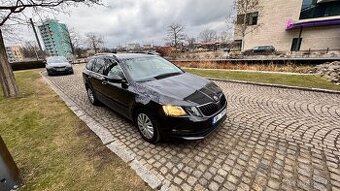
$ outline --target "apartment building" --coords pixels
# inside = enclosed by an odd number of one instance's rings
[[[306,51],[310,50],[315,51],[332,51],[330,50],[340,51],[340,0],[259,0],[258,10],[252,10],[246,14],[246,19],[244,19],[244,14],[239,14],[237,20],[237,24],[235,25],[234,40],[241,47],[243,43],[243,50],[252,48],[256,46],[268,45],[272,45],[279,51]],[[243,39],[240,30],[239,30],[243,23],[247,23],[246,31]]]
[[[8,58],[9,62],[20,62],[24,60],[24,55],[20,46],[8,46],[7,48],[6,46],[6,51]]]
[[[66,25],[57,21],[58,20],[46,20],[43,24],[38,27],[46,50],[48,52],[49,56],[63,56],[67,58],[72,58],[72,52],[70,39],[70,35]]]

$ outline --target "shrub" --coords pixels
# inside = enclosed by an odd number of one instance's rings
[[[45,68],[45,62],[41,60],[42,61],[34,61],[20,62],[10,63],[11,66],[13,71],[24,70],[36,69],[41,68]]]

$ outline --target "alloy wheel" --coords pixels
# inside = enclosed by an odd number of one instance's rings
[[[92,104],[95,102],[95,96],[94,98],[93,92],[89,87],[87,91],[88,97],[89,99]]]
[[[154,133],[155,133],[153,124],[149,117],[145,114],[144,113],[140,113],[137,118],[137,121],[138,127],[143,136],[148,139],[152,139],[154,137]]]

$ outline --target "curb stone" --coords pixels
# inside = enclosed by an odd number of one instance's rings
[[[182,69],[197,70],[213,71],[217,71],[232,72],[242,72],[255,73],[270,74],[274,74],[289,75],[293,75],[306,76],[310,76],[315,74],[303,73],[285,72],[266,71],[256,70],[236,70],[230,69],[217,69],[199,68],[195,68],[181,67]]]
[[[43,74],[41,71],[40,74],[44,80],[52,89],[58,95],[80,120],[81,120],[99,137],[103,144],[120,158],[131,167],[142,180],[146,182],[152,189],[157,190],[170,190],[167,186],[162,184],[161,180],[144,166],[135,158],[135,154],[127,149],[122,147],[122,143],[114,138],[112,134],[104,127],[97,122],[93,118],[88,115],[80,108],[65,94],[61,91],[47,78]]]
[[[336,94],[340,94],[340,91],[334,90],[330,90],[317,88],[313,88],[294,86],[284,85],[276,84],[264,83],[256,82],[252,82],[236,80],[231,80],[215,78],[207,78],[214,81],[227,82],[243,84],[255,85],[262,86],[279,88],[292,89],[300,90],[305,91],[310,91],[323,93]]]

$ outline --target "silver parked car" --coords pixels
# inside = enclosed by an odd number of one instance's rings
[[[60,56],[55,56],[53,57],[48,57],[46,61],[46,68],[48,75],[61,74],[73,74],[73,68],[69,61],[64,57]]]

